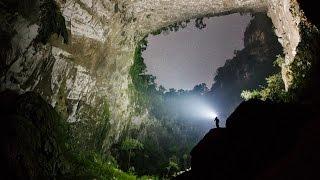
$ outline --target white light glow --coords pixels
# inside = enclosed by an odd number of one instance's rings
[[[209,117],[207,118],[214,119],[218,116],[217,115],[215,112],[211,111],[210,113],[209,111],[207,116]]]
[[[198,96],[190,96],[190,97],[182,99],[182,100],[177,102],[172,108],[177,108],[177,110],[181,111],[185,116],[190,118],[193,119],[209,121],[215,120],[214,119],[219,116],[218,112],[217,111],[216,112],[214,108],[206,99],[197,97]]]
[[[212,120],[216,118],[217,116],[218,118],[218,114],[211,108],[213,107],[206,106],[202,106],[200,110],[199,115],[200,113],[202,117],[206,119],[211,121]]]

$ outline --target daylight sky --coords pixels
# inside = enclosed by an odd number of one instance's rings
[[[150,35],[148,38],[149,43],[146,51],[142,52],[147,66],[148,73],[157,76],[157,84],[162,85],[166,88],[185,89],[191,89],[197,84],[205,82],[210,89],[217,68],[223,66],[226,60],[232,58],[234,50],[239,50],[243,48],[243,38],[244,32],[252,16],[248,15],[232,14],[232,15],[217,17],[213,17],[205,20],[207,27],[201,30],[195,28],[194,21],[188,25],[189,26],[177,32],[171,32],[167,35],[163,34],[155,36]]]

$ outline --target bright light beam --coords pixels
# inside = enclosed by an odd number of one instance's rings
[[[217,114],[215,112],[211,111],[212,112],[208,112],[207,117],[211,119],[215,119],[217,116]]]
[[[201,116],[207,119],[210,120],[216,119],[214,118],[218,117],[217,113],[213,110],[211,108],[207,107],[208,108],[203,108],[201,114],[203,115]]]

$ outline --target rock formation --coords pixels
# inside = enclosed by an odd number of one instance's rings
[[[288,179],[292,180],[297,179],[319,179],[318,164],[320,157],[318,153],[320,140],[319,127],[319,117],[315,109],[308,106],[297,105],[293,104],[282,104],[252,100],[243,103],[237,108],[227,120],[226,128],[214,129],[210,130],[205,136],[191,152],[192,160],[191,171],[177,177],[177,179],[211,179],[228,180],[245,179],[250,180],[257,179]]]
[[[103,147],[107,149],[113,141],[116,141],[124,129],[130,125],[130,119],[137,118],[132,115],[134,105],[130,103],[129,86],[131,82],[129,70],[133,62],[134,51],[138,41],[151,32],[173,23],[207,15],[213,16],[227,14],[235,12],[267,12],[275,27],[275,31],[284,49],[286,60],[282,68],[283,78],[288,88],[290,84],[290,71],[289,66],[295,58],[296,48],[300,41],[299,29],[300,17],[298,4],[291,0],[162,0],[136,0],[132,1],[122,0],[56,0],[42,0],[14,1],[4,0],[0,3],[1,9],[1,41],[6,42],[1,48],[1,65],[0,90],[10,89],[21,93],[29,91],[34,91],[40,94],[61,113],[63,117],[73,124],[76,132],[85,132],[87,133],[74,135],[78,138],[80,145],[85,146],[93,140],[93,132],[103,125],[105,107],[109,107],[111,114],[107,124],[109,129],[105,135]],[[46,28],[43,24],[50,23],[52,19],[41,13],[46,12],[55,18],[52,29],[54,33],[65,36],[62,20],[60,16],[59,9],[65,20],[65,24],[68,32],[68,43],[64,44],[62,38],[55,34],[48,38],[48,43],[44,44],[38,41],[40,28]],[[53,3],[57,3],[58,11],[55,10]]]
[[[10,91],[5,91],[0,94],[1,101],[0,104],[1,129],[0,139],[1,153],[0,155],[3,171],[0,175],[1,179],[40,179],[45,177],[50,179],[61,176],[68,169],[65,156],[65,142],[63,142],[63,132],[60,126],[62,121],[52,107],[47,103],[37,94],[30,92],[19,96],[17,93]]]
[[[222,67],[218,68],[214,80],[211,90],[207,93],[207,97],[214,108],[219,114],[219,118],[224,121],[243,100],[240,95],[242,91],[256,89],[266,85],[265,79],[280,72],[280,67],[273,65],[278,56],[282,56],[282,47],[277,38],[273,29],[271,20],[263,13],[255,13],[244,34],[244,48],[240,50],[235,51],[233,59],[228,59]]]

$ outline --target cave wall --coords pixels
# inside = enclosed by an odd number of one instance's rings
[[[38,92],[70,122],[75,124],[78,143],[88,147],[93,140],[95,130],[102,126],[108,126],[108,130],[104,137],[103,147],[108,148],[112,142],[116,141],[124,130],[131,124],[131,119],[136,124],[147,118],[138,118],[133,114],[134,105],[130,103],[129,86],[131,82],[129,70],[133,62],[133,57],[136,44],[147,34],[160,28],[176,22],[207,15],[213,16],[238,12],[262,11],[267,12],[274,24],[276,33],[279,38],[279,42],[283,45],[286,59],[282,69],[284,79],[287,89],[290,84],[290,71],[288,67],[295,57],[297,44],[301,41],[298,27],[300,20],[297,3],[293,0],[129,0],[56,0],[65,19],[70,39],[68,44],[63,44],[62,37],[52,36],[46,45],[35,42],[39,27],[39,22],[30,17],[37,15],[37,11],[31,11],[29,16],[18,13],[16,20],[8,21],[11,26],[5,26],[3,22],[0,28],[13,32],[10,41],[9,47],[3,48],[1,53],[6,58],[1,67],[1,83],[0,90],[11,89],[21,92],[34,91]],[[105,116],[107,110],[111,115]],[[107,125],[102,122],[108,119]],[[1,18],[1,22],[6,21],[5,18]],[[36,4],[38,0],[31,1]]]

